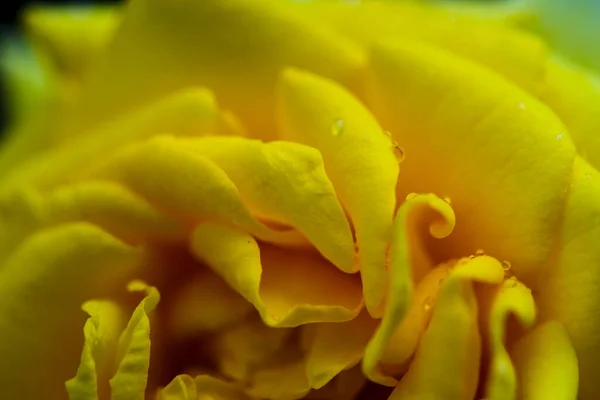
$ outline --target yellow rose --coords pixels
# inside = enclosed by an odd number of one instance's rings
[[[18,47],[7,47],[3,58],[14,117],[0,155],[0,399],[194,399],[402,399],[597,399],[600,395],[598,357],[600,353],[600,173],[600,86],[594,76],[556,57],[540,38],[514,27],[514,18],[489,18],[413,2],[291,2],[280,0],[133,0],[122,8],[63,9],[31,8],[25,13],[26,29],[35,57]]]

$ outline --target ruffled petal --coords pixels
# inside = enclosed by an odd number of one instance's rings
[[[517,398],[532,400],[576,400],[577,396],[579,380],[577,356],[566,331],[559,321],[548,321],[536,327],[530,332],[518,340],[512,347],[510,351],[511,358],[515,367],[517,376]]]
[[[202,399],[207,396],[216,400],[249,400],[247,396],[238,388],[233,385],[233,384],[211,376],[205,375],[200,375],[193,380],[195,380],[198,396]]]
[[[10,399],[59,398],[64,395],[63,382],[70,378],[77,368],[82,341],[78,328],[85,324],[85,316],[78,307],[86,300],[107,295],[110,288],[121,283],[131,275],[141,263],[141,252],[124,244],[100,229],[86,223],[73,223],[41,231],[29,237],[3,263],[0,273],[0,290],[3,300],[0,304],[0,355],[0,369],[3,375],[3,383],[0,387],[0,397]]]
[[[179,375],[172,380],[167,386],[157,392],[156,400],[197,400],[197,394],[196,383],[194,379],[188,375]]]
[[[516,374],[508,352],[505,346],[506,327],[509,315],[514,315],[520,323],[523,328],[530,328],[534,323],[536,316],[536,307],[530,290],[515,278],[511,277],[505,281],[503,285],[499,287],[493,296],[490,309],[484,311],[484,318],[487,322],[486,335],[489,341],[488,345],[490,361],[487,367],[487,376],[485,384],[486,397],[492,399],[502,399],[511,400],[516,398],[517,385]]]
[[[149,315],[155,308],[159,301],[160,297],[158,290],[140,281],[132,281],[128,286],[128,290],[133,292],[144,291],[146,296],[135,309],[126,328],[120,336],[115,361],[117,366],[115,374],[110,380],[111,400],[144,400],[150,360],[150,324]]]
[[[566,204],[562,227],[556,244],[557,254],[546,264],[547,278],[539,288],[536,298],[542,316],[547,319],[560,321],[565,327],[577,354],[579,370],[579,398],[583,400],[592,400],[600,397],[600,365],[598,361],[600,354],[600,314],[598,308],[600,301],[600,252],[597,245],[600,240],[600,173],[580,158],[577,158],[573,170],[572,184]]]
[[[155,99],[178,89],[192,85],[205,85],[214,89],[225,106],[232,109],[256,136],[274,138],[274,88],[279,70],[286,66],[297,66],[346,83],[351,81],[363,59],[363,54],[350,42],[333,32],[325,25],[315,25],[313,20],[297,14],[291,2],[264,0],[232,0],[182,1],[176,7],[156,0],[139,0],[131,2],[124,15],[123,22],[106,57],[102,67],[89,83],[82,105],[83,121],[95,121],[109,115],[127,110],[141,102]]]
[[[180,221],[191,229],[196,222],[208,219],[221,221],[233,224],[251,233],[262,240],[278,243],[304,244],[306,240],[294,230],[278,231],[271,229],[254,219],[242,201],[239,190],[223,170],[207,158],[186,150],[183,144],[170,137],[158,137],[146,142],[133,146],[122,151],[107,161],[106,165],[91,173],[92,176],[119,182],[157,207]]]
[[[321,155],[314,148],[290,142],[279,142],[263,143],[259,141],[239,138],[204,138],[177,141],[177,147],[208,158],[221,168],[235,185],[246,205],[258,217],[294,228],[307,237],[322,255],[343,271],[349,272],[353,270],[354,249],[351,229],[343,209],[336,195],[333,185],[325,171]]]
[[[409,399],[446,399],[451,400],[460,399],[469,400],[474,398],[477,388],[481,349],[481,340],[478,323],[478,305],[472,281],[493,284],[503,281],[504,273],[501,263],[490,257],[482,256],[471,259],[465,259],[458,263],[443,283],[428,327],[422,337],[410,367],[390,397],[390,400]]]
[[[367,87],[371,107],[380,122],[391,130],[393,136],[406,152],[400,187],[401,195],[410,192],[433,192],[450,200],[460,222],[452,235],[442,242],[446,246],[436,246],[438,261],[471,253],[479,247],[501,259],[510,259],[515,272],[526,282],[542,273],[541,265],[549,255],[560,220],[575,152],[567,131],[558,118],[545,106],[498,76],[448,53],[407,41],[377,47],[373,50]]]
[[[398,160],[394,152],[399,152],[368,110],[349,92],[335,83],[309,73],[288,69],[281,75],[279,96],[280,118],[284,138],[309,145],[321,151],[326,170],[355,228],[360,270],[362,278],[366,306],[371,314],[382,314],[375,309],[381,305],[385,292],[386,281],[385,266],[386,251],[389,240],[394,211],[396,206],[395,189],[398,176]]]
[[[84,326],[84,346],[82,351],[80,364],[74,377],[65,383],[70,400],[97,400],[106,396],[107,392],[102,393],[103,387],[102,383],[107,381],[106,373],[114,355],[119,335],[124,325],[124,314],[117,304],[111,301],[101,300],[92,300],[85,303],[81,308],[90,316]]]
[[[360,283],[355,276],[343,274],[314,251],[285,249],[265,244],[259,245],[251,235],[223,225],[207,222],[198,225],[191,238],[191,246],[193,254],[203,261],[237,291],[254,305],[267,325],[279,327],[291,327],[312,322],[338,322],[350,320],[356,316],[362,306],[362,299]]]
[[[385,385],[392,386],[396,384],[397,379],[381,374],[378,364],[389,341],[405,316],[413,296],[413,277],[418,282],[434,265],[424,252],[419,231],[424,225],[429,227],[429,233],[437,239],[445,237],[451,233],[455,223],[455,218],[452,208],[444,201],[433,195],[419,195],[409,198],[399,209],[394,222],[392,237],[389,252],[390,257],[388,267],[389,280],[387,304],[383,318],[380,325],[368,345],[363,362],[363,369],[365,373],[371,380]]]
[[[230,115],[220,111],[211,92],[202,88],[189,88],[173,94],[123,117],[117,119],[114,115],[107,117],[108,123],[104,122],[101,126],[90,128],[89,124],[79,130],[71,130],[70,126],[55,127],[52,135],[59,135],[59,139],[70,139],[58,148],[50,148],[43,154],[31,159],[25,154],[21,164],[0,179],[0,191],[28,183],[39,188],[48,188],[78,179],[105,160],[107,155],[129,144],[160,134],[169,133],[180,136],[186,136],[212,134],[236,134],[240,130]],[[65,122],[71,123],[78,116],[74,116]],[[3,156],[0,152],[0,166]]]

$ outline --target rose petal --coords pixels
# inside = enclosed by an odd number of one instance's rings
[[[484,318],[487,322],[486,335],[489,341],[490,362],[488,367],[485,388],[486,397],[492,399],[504,399],[508,400],[515,399],[517,387],[516,382],[516,374],[509,355],[504,344],[506,334],[505,329],[509,315],[514,315],[524,328],[530,328],[534,323],[536,316],[535,304],[530,290],[513,277],[505,281],[503,285],[499,287],[493,297],[490,309],[483,312]]]
[[[479,366],[481,353],[481,341],[478,324],[478,304],[473,288],[473,281],[489,283],[497,283],[501,281],[504,274],[501,263],[490,257],[477,257],[458,264],[443,283],[428,327],[421,339],[415,357],[406,373],[390,397],[390,400],[407,399],[473,399],[477,390]]]
[[[259,247],[253,236],[223,225],[207,222],[198,225],[191,239],[192,252],[256,307],[265,323],[270,326],[291,327],[313,322],[338,322],[350,320],[358,314],[362,305],[362,300],[360,283],[353,276],[342,273],[315,252],[284,249],[264,244]]]
[[[174,378],[167,386],[157,392],[156,400],[197,400],[197,393],[196,384],[193,378],[188,375],[179,375]]]
[[[215,138],[179,140],[177,144],[182,149],[206,157],[211,160],[223,170],[235,185],[245,203],[257,216],[291,226],[307,237],[322,255],[343,271],[349,272],[353,270],[354,252],[352,233],[344,211],[336,195],[334,188],[325,171],[321,154],[311,147],[289,142],[262,143],[258,141],[239,138]]]
[[[567,331],[577,355],[579,368],[579,399],[594,399],[600,397],[600,383],[597,378],[600,374],[600,365],[597,360],[600,355],[600,321],[598,309],[600,302],[600,255],[597,245],[600,239],[600,174],[580,158],[577,158],[573,170],[572,184],[567,201],[562,227],[556,245],[557,253],[547,264],[545,269],[548,273],[547,279],[540,287],[536,300],[545,318],[559,320]]]
[[[388,267],[389,275],[387,304],[383,318],[379,327],[368,344],[363,362],[363,370],[369,379],[381,384],[393,386],[397,383],[396,379],[383,375],[377,365],[390,339],[404,317],[411,301],[413,294],[413,276],[418,281],[433,265],[423,250],[418,229],[425,225],[429,225],[429,231],[436,239],[448,236],[454,227],[455,220],[453,210],[447,203],[433,195],[418,195],[407,200],[398,211],[394,223],[389,253],[390,257]]]
[[[115,302],[103,300],[91,300],[83,304],[82,309],[90,316],[84,326],[84,344],[80,364],[77,370],[76,376],[66,382],[66,389],[71,400],[97,400],[109,395],[102,384],[107,382],[109,377],[107,374],[111,365],[117,345],[119,335],[124,325],[124,313]]]
[[[0,292],[3,300],[0,304],[0,330],[2,337],[0,341],[0,368],[3,374],[3,383],[0,387],[0,398],[58,398],[64,395],[64,383],[77,368],[81,338],[77,328],[84,325],[85,317],[78,306],[88,299],[108,294],[108,285],[118,284],[128,277],[141,263],[141,255],[139,251],[124,244],[100,229],[85,223],[63,225],[36,233],[21,244],[3,264],[0,273]]]
[[[83,121],[94,121],[136,106],[140,103],[158,98],[173,91],[192,85],[205,85],[214,89],[218,97],[227,108],[231,108],[254,134],[261,137],[275,138],[274,122],[274,87],[279,70],[286,66],[297,66],[346,83],[350,81],[363,60],[363,53],[349,42],[333,32],[325,25],[315,25],[313,21],[296,13],[291,3],[265,0],[233,0],[181,1],[177,6],[152,0],[139,0],[131,3],[125,12],[123,22],[101,68],[89,83],[82,105]]]
[[[511,358],[516,369],[518,398],[537,400],[547,399],[552,400],[577,400],[578,385],[579,381],[577,356],[566,331],[559,321],[548,321],[538,326],[517,341],[510,350]]]
[[[128,286],[128,290],[133,292],[144,291],[146,296],[135,309],[126,328],[120,336],[115,361],[117,368],[115,374],[110,380],[111,396],[112,400],[144,400],[150,360],[150,325],[149,314],[154,310],[160,299],[158,290],[140,281],[132,281]]]
[[[373,50],[368,87],[371,108],[381,123],[392,131],[393,136],[406,152],[400,188],[401,195],[410,192],[433,192],[449,198],[460,222],[453,234],[443,241],[444,246],[436,246],[439,261],[471,253],[479,247],[501,259],[510,259],[520,278],[526,282],[540,276],[542,264],[551,250],[563,207],[575,152],[565,127],[545,106],[496,75],[453,55],[417,43],[405,42],[379,46]]]
[[[281,75],[279,97],[280,117],[284,138],[309,145],[321,151],[326,170],[355,228],[360,268],[367,310],[373,315],[382,313],[376,308],[381,305],[385,292],[385,259],[396,202],[395,191],[398,174],[398,160],[394,154],[394,146],[368,110],[349,92],[335,83],[308,73],[288,69]]]

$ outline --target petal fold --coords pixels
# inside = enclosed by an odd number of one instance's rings
[[[191,240],[191,248],[194,255],[204,262],[219,275],[233,288],[254,305],[267,325],[275,327],[291,327],[313,322],[338,322],[350,320],[356,316],[362,307],[362,299],[360,283],[355,276],[342,273],[314,251],[285,249],[266,244],[259,245],[251,235],[223,225],[207,222],[198,225],[194,231]]]
[[[385,43],[373,48],[367,85],[368,103],[382,125],[386,126],[408,155],[402,165],[402,181],[399,186],[400,194],[432,192],[449,199],[460,223],[452,235],[443,241],[444,246],[436,246],[438,262],[470,253],[479,247],[501,259],[510,259],[515,272],[526,282],[532,277],[542,273],[542,264],[552,250],[554,235],[559,225],[575,153],[566,128],[547,107],[499,76],[450,53],[415,42],[405,41],[397,43]],[[515,219],[523,222],[515,225]]]
[[[320,150],[328,174],[354,226],[358,251],[360,269],[364,287],[365,302],[370,314],[377,314],[385,293],[385,266],[386,249],[389,242],[394,211],[396,207],[395,190],[399,168],[394,145],[365,106],[348,91],[336,83],[309,73],[287,68],[281,76],[279,84],[279,118],[284,138],[306,144]]]

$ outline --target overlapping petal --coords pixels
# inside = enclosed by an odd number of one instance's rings
[[[343,273],[330,264],[317,253],[306,250],[300,251],[263,244],[259,245],[251,235],[227,226],[208,222],[199,224],[195,229],[191,241],[191,247],[193,254],[205,262],[232,287],[254,305],[267,325],[279,327],[292,327],[312,322],[340,322],[350,320],[358,314],[362,305],[362,300],[360,283],[354,276]]]
[[[431,192],[448,197],[461,223],[437,250],[440,260],[472,253],[478,247],[501,259],[511,259],[514,269],[524,281],[540,275],[542,264],[552,250],[554,235],[559,225],[575,151],[566,128],[547,107],[498,76],[454,55],[417,43],[406,42],[381,45],[372,51],[368,83],[368,103],[380,122],[387,127],[406,153],[399,192]]]
[[[598,291],[600,256],[596,245],[600,239],[600,173],[580,158],[577,158],[573,169],[572,182],[567,201],[561,230],[557,239],[556,252],[546,266],[547,278],[540,287],[536,299],[543,317],[560,321],[566,329],[577,355],[579,370],[579,398],[584,399],[593,399],[600,396],[600,384],[596,378],[600,373],[600,369],[597,360],[600,353],[600,322],[597,317],[600,292]]]
[[[385,264],[386,252],[390,237],[394,210],[396,206],[395,191],[398,174],[398,160],[394,152],[399,152],[368,110],[349,92],[335,83],[308,73],[290,69],[281,74],[279,95],[280,121],[285,139],[307,144],[321,151],[326,170],[353,224],[355,230],[359,261],[356,267],[360,267],[366,306],[371,314],[380,315],[386,284]]]
[[[201,2],[182,0],[176,4],[153,0],[137,0],[131,2],[124,15],[122,24],[98,71],[90,81],[81,108],[84,121],[96,121],[108,115],[125,111],[143,102],[154,99],[189,85],[205,85],[214,89],[220,102],[235,112],[257,137],[275,138],[274,89],[279,70],[288,65],[307,69],[345,83],[351,83],[364,58],[361,51],[349,41],[327,27],[297,13],[291,2],[264,0],[210,0]]]
[[[416,195],[406,200],[398,211],[394,223],[391,243],[389,250],[387,301],[384,315],[380,325],[368,344],[363,362],[363,370],[368,377],[376,382],[390,386],[394,386],[398,381],[394,378],[383,374],[378,364],[395,331],[405,316],[413,298],[414,282],[419,281],[434,265],[424,249],[420,230],[423,226],[428,227],[430,235],[438,239],[448,236],[454,227],[455,222],[453,210],[446,202],[433,195]]]
[[[501,263],[490,257],[482,256],[471,259],[467,259],[457,265],[444,281],[429,324],[421,339],[413,361],[408,370],[390,397],[391,400],[408,399],[473,399],[477,389],[481,350],[481,338],[478,325],[478,305],[472,281],[493,284],[503,281],[504,273]]]
[[[90,298],[107,295],[112,285],[122,283],[141,265],[141,252],[121,242],[100,229],[86,223],[74,223],[59,226],[36,233],[18,246],[4,262],[0,270],[0,291],[2,298],[0,305],[0,354],[0,368],[3,374],[3,383],[0,389],[0,398],[47,398],[60,397],[64,392],[64,382],[76,371],[81,345],[80,327],[84,326],[85,316],[78,306]]]

